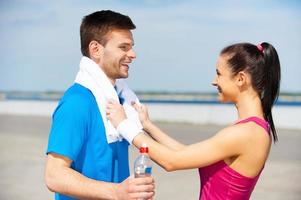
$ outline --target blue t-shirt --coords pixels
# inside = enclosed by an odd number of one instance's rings
[[[95,99],[91,91],[79,84],[75,84],[67,90],[57,106],[52,118],[52,125],[49,137],[47,153],[55,153],[66,157],[72,160],[71,168],[92,179],[108,182],[113,182],[117,183],[121,182],[129,176],[128,149],[129,143],[124,140],[108,144],[106,137],[104,124]],[[59,194],[55,194],[56,199],[74,199],[69,197]]]

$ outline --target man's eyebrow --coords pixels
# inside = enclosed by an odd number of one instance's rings
[[[133,45],[134,45],[134,42],[130,41],[120,41],[119,45],[120,44]]]
[[[120,43],[119,46],[125,45],[128,46],[134,46],[134,43],[126,42],[122,42],[124,43]]]

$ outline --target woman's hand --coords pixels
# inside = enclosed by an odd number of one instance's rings
[[[118,101],[113,100],[109,100],[107,107],[106,114],[107,120],[108,118],[116,129],[117,127],[121,122],[127,118],[124,110],[122,105],[117,102]]]
[[[149,116],[147,107],[143,104],[138,104],[134,102],[132,102],[132,105],[136,110],[138,112],[139,118],[144,129],[151,123]]]

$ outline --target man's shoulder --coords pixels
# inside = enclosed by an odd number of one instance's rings
[[[91,107],[97,106],[97,104],[95,98],[90,90],[79,84],[76,83],[67,89],[60,101],[59,105],[68,105],[68,107],[87,109],[87,108],[93,106]]]
[[[84,101],[84,102],[93,100],[95,99],[91,91],[83,86],[79,84],[76,83],[67,89],[62,98],[62,100],[70,99],[78,101]]]

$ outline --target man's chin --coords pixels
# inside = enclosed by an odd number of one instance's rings
[[[124,79],[129,77],[129,74],[127,73],[122,73],[124,74],[120,74],[119,79]]]

